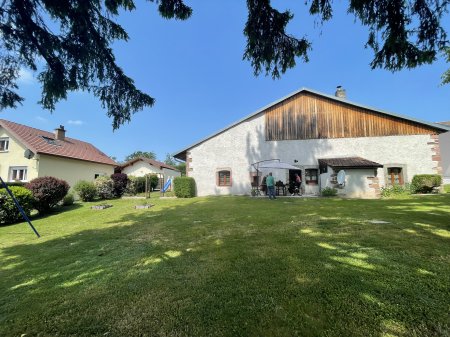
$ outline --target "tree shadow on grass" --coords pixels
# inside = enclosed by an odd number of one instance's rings
[[[371,201],[321,200],[314,202],[297,200],[284,204],[255,198],[204,198],[186,205],[168,204],[157,210],[130,212],[111,222],[112,227],[88,230],[46,241],[7,247],[0,262],[1,283],[0,316],[0,334],[59,335],[168,336],[296,336],[371,336],[396,335],[439,336],[448,333],[446,313],[448,289],[448,246],[443,246],[444,238],[425,230],[418,236],[402,231],[409,228],[406,219],[415,219],[428,211],[409,210],[411,200],[380,203]],[[392,224],[374,224],[366,222],[360,211],[356,216],[349,208],[363,209],[365,215],[382,214]],[[439,205],[433,204],[438,218],[445,213],[445,200],[436,199]],[[443,222],[436,221],[432,225],[444,230]]]

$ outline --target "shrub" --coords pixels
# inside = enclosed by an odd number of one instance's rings
[[[124,193],[126,189],[128,181],[128,178],[126,174],[120,173],[116,173],[111,175],[111,178],[113,182],[113,193],[115,197],[121,197]]]
[[[442,178],[440,175],[436,174],[423,174],[419,175],[416,175],[413,177],[411,185],[412,185],[412,189],[413,193],[430,193],[434,190],[432,189],[439,187],[442,183]]]
[[[407,184],[403,185],[397,185],[399,184],[390,186],[382,187],[381,190],[381,196],[384,197],[406,196],[411,194],[411,185]]]
[[[18,181],[13,181],[15,182],[5,182],[7,186],[18,186],[25,187],[25,185],[26,183]]]
[[[445,184],[447,185],[444,185],[443,190],[444,188],[444,193],[450,193],[450,184]]]
[[[86,202],[88,201],[92,201],[95,199],[96,195],[96,188],[94,184],[94,183],[86,181],[78,181],[73,188],[76,192],[82,201]]]
[[[327,197],[336,196],[338,191],[337,190],[337,189],[329,187],[326,187],[322,189],[321,194],[322,196]]]
[[[94,184],[96,188],[97,196],[101,198],[102,199],[112,199],[114,196],[114,186],[113,181],[111,178],[104,176],[99,176],[99,177],[95,179]]]
[[[35,207],[41,214],[49,212],[51,208],[58,204],[66,195],[70,187],[66,181],[53,177],[48,176],[36,178],[30,181],[26,186],[32,193],[33,197],[35,200]]]
[[[17,222],[21,220],[22,216],[20,212],[16,206],[14,202],[8,193],[5,188],[0,188],[0,223],[7,224]],[[31,191],[24,187],[18,186],[11,186],[9,188],[27,215],[30,216],[31,211],[33,208],[33,204],[34,200]]]
[[[174,180],[174,192],[177,198],[187,198],[194,197],[195,195],[195,181],[193,178],[189,177],[176,177]]]
[[[73,205],[74,201],[74,195],[71,193],[69,193],[64,197],[62,202],[63,206],[68,206]]]
[[[150,190],[152,191],[158,186],[159,178],[158,176],[154,174],[150,174],[149,176]]]

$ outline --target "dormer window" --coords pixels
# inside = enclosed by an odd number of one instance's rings
[[[9,148],[9,138],[0,138],[0,152],[7,152]]]
[[[47,143],[51,145],[60,146],[56,140],[52,138],[44,136],[41,136]]]

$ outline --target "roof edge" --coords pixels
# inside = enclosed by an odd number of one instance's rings
[[[222,133],[263,112],[269,108],[286,100],[302,92],[307,92],[342,103],[377,112],[386,115],[407,120],[434,128],[443,132],[450,131],[450,126],[443,124],[428,122],[415,118],[400,114],[390,112],[351,101],[345,98],[341,98],[331,95],[325,94],[321,92],[304,87],[301,88],[261,108],[241,119],[198,141],[172,154],[172,157],[179,158],[181,154],[198,145]]]

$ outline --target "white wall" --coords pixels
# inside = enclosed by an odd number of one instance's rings
[[[440,150],[442,161],[442,167],[443,171],[444,183],[449,184],[450,184],[450,131],[439,135]]]
[[[398,136],[331,139],[302,140],[265,142],[264,114],[260,114],[190,149],[187,157],[193,159],[189,164],[188,176],[195,178],[198,195],[249,194],[251,189],[249,173],[252,169],[251,164],[257,161],[276,158],[293,165],[295,158],[299,165],[317,165],[318,158],[325,158],[357,156],[383,164],[406,164],[406,175],[409,181],[415,174],[436,173],[432,168],[436,165],[432,161],[432,145],[427,144],[430,140],[430,135]],[[222,187],[216,186],[216,170],[231,168],[232,173],[233,187]],[[378,176],[380,180],[380,186],[384,186],[384,174],[382,169],[378,169]],[[275,173],[275,179],[284,173]]]
[[[331,182],[331,174],[333,173],[333,169],[329,166],[326,173],[321,174],[321,188],[329,187],[332,188],[336,188],[339,196],[345,197],[356,198],[373,198],[377,197],[375,190],[369,187],[370,182],[366,177],[373,177],[375,169],[345,169],[345,183],[342,187]]]
[[[140,177],[144,176],[147,174],[155,174],[164,176],[164,185],[168,179],[176,177],[181,176],[181,172],[165,168],[160,169],[146,162],[142,161],[138,161],[122,169],[122,173],[133,176]]]

